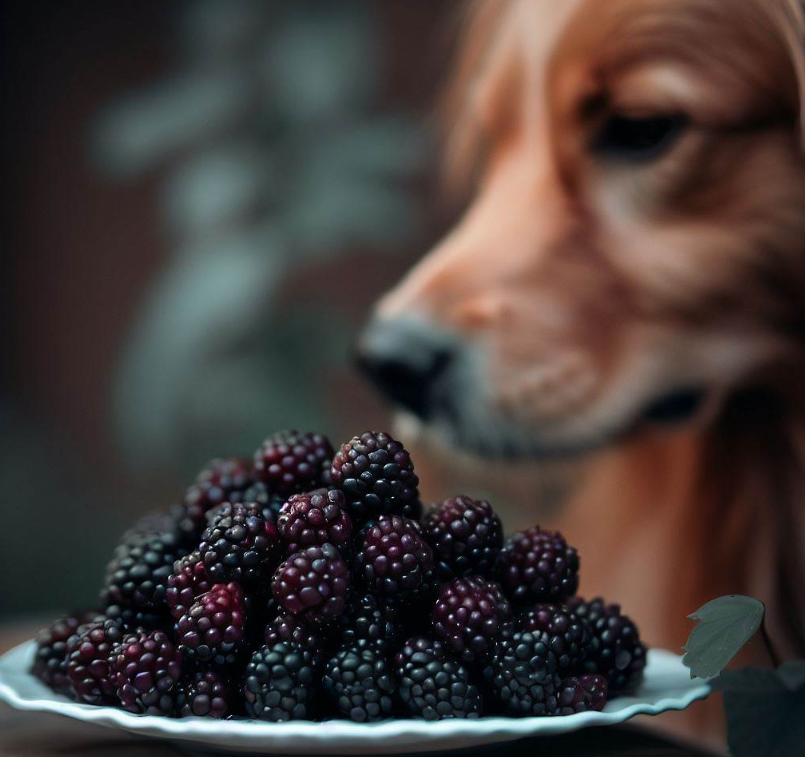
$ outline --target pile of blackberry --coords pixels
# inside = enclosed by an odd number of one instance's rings
[[[391,718],[478,718],[486,715],[561,716],[603,708],[609,697],[634,690],[642,678],[647,653],[634,623],[614,604],[577,597],[580,557],[560,533],[536,527],[504,538],[502,523],[488,502],[460,495],[435,504],[424,515],[410,453],[387,433],[365,432],[335,449],[324,435],[284,430],[266,438],[252,458],[222,457],[207,463],[178,505],[136,523],[115,547],[96,609],[64,616],[39,634],[32,673],[56,692],[87,704],[118,707],[133,713],[173,717],[250,718],[271,721],[345,719],[361,723]]]

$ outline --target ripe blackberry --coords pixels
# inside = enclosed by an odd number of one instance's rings
[[[331,474],[333,484],[344,492],[350,512],[359,520],[384,514],[402,514],[405,507],[418,501],[418,480],[409,454],[401,444],[384,432],[367,432],[343,444],[333,459]]]
[[[269,576],[281,552],[281,544],[275,524],[267,519],[257,503],[223,503],[203,534],[199,550],[209,577],[215,583],[239,582],[246,586],[257,586]]]
[[[272,647],[279,642],[285,642],[308,650],[311,654],[316,665],[321,661],[323,640],[316,629],[297,617],[283,611],[278,614],[264,629],[264,646]]]
[[[83,613],[71,613],[57,620],[48,627],[40,631],[36,637],[36,652],[31,672],[51,689],[59,693],[65,694],[69,692],[70,684],[67,675],[68,639],[75,634],[79,627],[91,621],[95,614],[90,612]]]
[[[240,458],[227,457],[213,459],[201,470],[194,484],[187,489],[183,502],[183,514],[181,525],[184,532],[190,536],[195,536],[196,541],[207,525],[205,515],[212,508],[230,499],[232,494],[243,491],[250,486],[252,479],[251,462]]]
[[[117,701],[116,688],[112,677],[111,658],[117,652],[125,635],[123,627],[119,621],[107,618],[86,624],[80,627],[67,643],[68,652],[67,665],[67,673],[73,693],[78,701],[94,705],[113,704]]]
[[[254,469],[255,477],[264,482],[272,493],[288,496],[314,489],[322,485],[322,473],[324,461],[333,458],[333,447],[324,435],[309,433],[301,434],[297,431],[281,431],[266,439],[254,455]]]
[[[156,631],[148,633],[144,632],[125,636],[111,658],[111,677],[123,709],[136,713],[168,716],[172,714],[182,665],[182,656],[164,632]]]
[[[397,619],[399,614],[395,608],[381,604],[372,594],[353,594],[344,613],[339,617],[340,639],[342,648],[361,648],[369,646],[384,650],[387,654],[395,646],[399,633]]]
[[[166,602],[173,618],[178,620],[186,613],[197,597],[207,592],[212,588],[213,584],[209,577],[200,552],[196,550],[177,561],[174,565],[172,574],[168,577],[166,593]]]
[[[291,555],[279,566],[272,580],[272,594],[279,604],[288,612],[312,624],[322,624],[337,619],[346,606],[346,595],[350,580],[349,569],[336,548],[329,543],[304,549]]]
[[[279,642],[271,646],[263,646],[255,652],[245,670],[243,692],[247,713],[252,717],[262,720],[274,722],[309,719],[312,712],[312,703],[317,682],[316,669],[311,651],[286,642]]]
[[[500,520],[486,500],[474,500],[465,496],[458,496],[444,501],[427,512],[422,522],[422,534],[434,552],[439,577],[444,580],[471,574],[490,576],[498,554],[503,544],[503,528]]]
[[[541,530],[538,525],[526,531],[514,534],[506,542],[498,557],[497,566],[497,577],[505,593],[515,603],[538,602],[560,602],[574,594],[578,586],[579,557],[575,549],[568,546],[561,533]]]
[[[117,621],[126,632],[134,632],[140,630],[161,630],[166,631],[171,625],[170,620],[161,608],[158,612],[117,605],[108,605],[103,613],[104,617]]]
[[[160,614],[166,610],[165,599],[168,579],[173,570],[174,562],[185,554],[176,518],[170,515],[145,516],[134,528],[127,532],[115,550],[112,561],[108,564],[105,585],[101,593],[101,598],[104,608],[113,605]]]
[[[483,702],[479,689],[471,682],[469,672],[464,666],[449,655],[441,642],[419,636],[408,640],[397,654],[395,659],[400,697],[411,716],[428,720],[439,720],[447,718],[479,718],[483,713]]]
[[[322,488],[306,493],[294,495],[282,506],[277,522],[278,531],[284,542],[288,554],[313,546],[329,543],[338,548],[345,555],[352,538],[352,520],[346,511],[344,495],[340,490]]]
[[[274,494],[270,492],[268,486],[262,481],[257,480],[252,482],[246,489],[230,493],[229,499],[230,503],[255,503],[260,506],[264,517],[270,521],[276,523],[281,507],[287,500],[287,496],[282,494]],[[219,505],[207,512],[206,518],[208,525]]]
[[[207,592],[198,597],[176,624],[176,639],[182,652],[200,662],[223,666],[233,664],[244,641],[246,620],[243,592],[239,584],[233,582],[229,584],[216,584]]]
[[[434,634],[446,643],[448,647],[465,661],[471,662],[486,654],[511,617],[511,607],[498,585],[478,577],[457,578],[442,587],[432,612],[432,618]]]
[[[221,719],[228,717],[231,713],[231,690],[228,680],[219,673],[209,670],[198,670],[182,676],[176,688],[175,710],[178,717],[203,717]]]
[[[380,516],[375,524],[366,529],[360,551],[356,559],[356,571],[366,588],[384,602],[393,604],[410,603],[429,596],[434,587],[433,558],[432,551],[422,537],[418,525],[400,515]]]
[[[373,647],[350,648],[346,647],[339,650],[326,664],[322,682],[322,688],[339,714],[355,722],[371,722],[388,718],[393,714],[395,701],[393,696],[396,687],[393,674],[387,659],[382,651]]]
[[[517,625],[520,630],[529,631],[543,631],[548,633],[551,639],[551,649],[556,656],[558,670],[565,674],[578,670],[584,658],[590,650],[593,637],[589,622],[584,618],[577,615],[566,606],[547,604],[539,604],[526,611],[518,617]]]
[[[629,617],[622,613],[620,606],[616,604],[607,605],[600,597],[587,602],[580,598],[573,598],[568,601],[568,606],[572,612],[589,623],[593,634],[592,644],[582,666],[583,673],[600,674],[606,678],[610,692],[628,692],[634,690],[641,681],[646,663],[646,646],[641,642],[637,627]]]
[[[557,706],[556,696],[560,680],[557,676],[557,660],[551,648],[551,640],[549,634],[543,631],[523,631],[507,628],[495,641],[488,656],[484,675],[491,694],[502,709],[512,716],[541,716],[555,714]]]
[[[579,677],[571,677],[562,681],[557,692],[557,715],[569,715],[587,711],[602,711],[607,701],[608,689],[606,678],[599,675],[583,675]]]

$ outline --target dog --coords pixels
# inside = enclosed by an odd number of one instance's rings
[[[793,0],[483,0],[471,4],[463,23],[461,49],[444,101],[446,182],[466,197],[466,208],[452,231],[380,302],[359,344],[359,362],[374,382],[443,445],[483,458],[538,464],[557,457],[589,460],[582,482],[548,525],[560,528],[582,555],[582,593],[622,602],[650,644],[679,650],[691,628],[687,615],[720,594],[750,594],[766,603],[769,632],[780,657],[805,655],[805,26],[801,4]],[[754,661],[769,664],[762,646],[754,646]]]

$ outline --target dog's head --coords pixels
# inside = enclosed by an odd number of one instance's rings
[[[463,445],[491,453],[543,454],[584,449],[651,424],[711,418],[726,396],[802,350],[805,310],[805,162],[803,158],[803,20],[797,0],[484,0],[473,8],[450,100],[447,153],[455,176],[474,196],[458,226],[382,302],[360,345],[364,367],[394,399]]]

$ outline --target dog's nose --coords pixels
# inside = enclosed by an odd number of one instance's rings
[[[455,353],[454,340],[426,322],[412,319],[377,319],[370,324],[360,338],[356,355],[358,366],[371,381],[393,401],[425,419],[432,409],[433,393],[439,379],[443,376]]]

